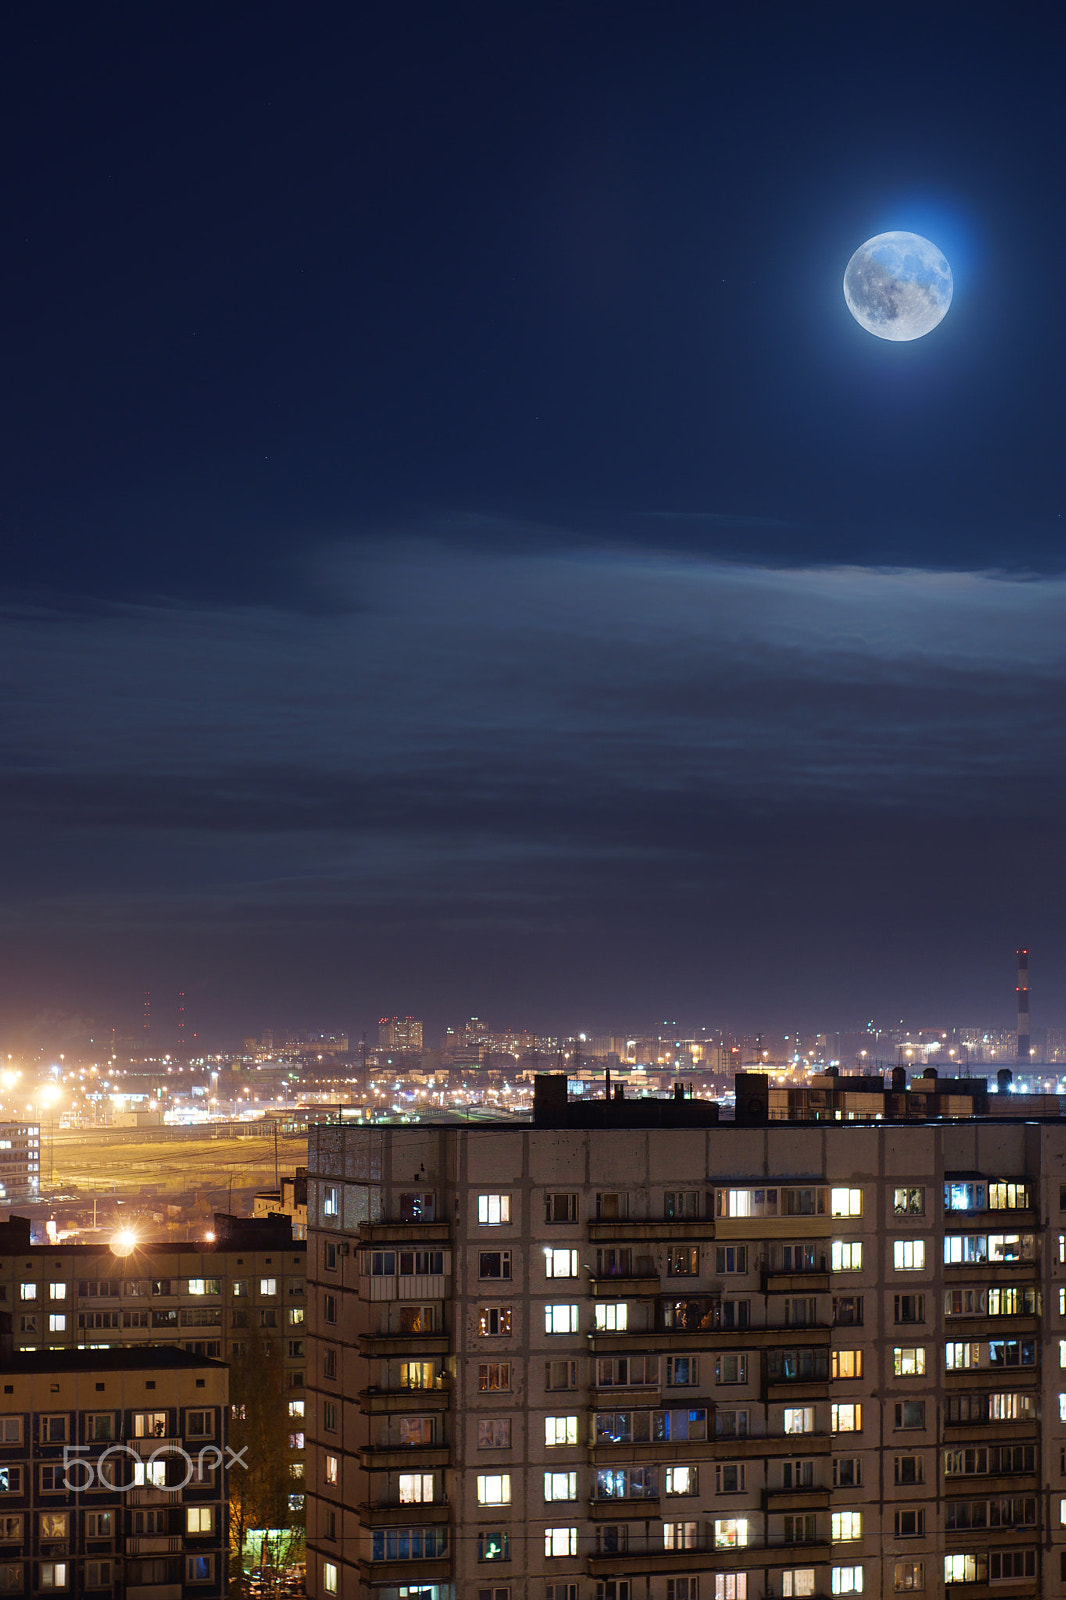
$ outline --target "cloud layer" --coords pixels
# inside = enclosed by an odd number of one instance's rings
[[[456,925],[556,933],[581,925],[605,965],[624,909],[662,927],[733,904],[773,906],[776,919],[809,918],[828,936],[853,892],[898,921],[898,895],[914,893],[924,870],[960,851],[957,879],[997,880],[1020,839],[1053,837],[1066,765],[1062,726],[1066,667],[1061,632],[1066,580],[1017,581],[992,574],[834,569],[770,569],[604,550],[503,555],[395,541],[320,553],[308,578],[327,603],[319,612],[130,606],[99,613],[6,607],[3,808],[9,922],[39,931],[200,929],[208,939],[222,925],[283,937],[293,927],[414,926],[425,950]]]

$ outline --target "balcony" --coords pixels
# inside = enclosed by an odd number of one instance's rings
[[[698,1241],[715,1238],[716,1225],[713,1219],[635,1219],[631,1220],[590,1221],[587,1225],[589,1241],[626,1244],[652,1240]]]
[[[397,1301],[417,1301],[425,1303],[444,1300],[447,1295],[448,1273],[418,1275],[377,1275],[361,1274],[358,1279],[358,1292],[362,1300],[374,1303]]]
[[[397,1222],[364,1223],[358,1227],[358,1236],[361,1244],[381,1246],[395,1244],[447,1244],[450,1239],[450,1224],[445,1221],[419,1222]]]
[[[592,1466],[609,1466],[647,1461],[666,1464],[721,1460],[723,1456],[723,1440],[713,1438],[672,1442],[620,1442],[616,1444],[602,1439],[588,1446],[588,1459]]]
[[[683,1550],[666,1550],[652,1538],[630,1538],[627,1551],[616,1553],[592,1553],[587,1558],[587,1571],[590,1576],[617,1576],[620,1571],[627,1576],[641,1574],[666,1574],[689,1571],[713,1571],[723,1569],[765,1569],[795,1560],[804,1564],[826,1563],[838,1555],[842,1547],[821,1542],[717,1548],[713,1542],[713,1535],[707,1534]]]
[[[832,1492],[828,1489],[809,1487],[799,1489],[763,1490],[763,1508],[766,1513],[784,1513],[814,1511],[829,1508]]]
[[[449,1466],[451,1462],[450,1447],[442,1443],[428,1445],[408,1446],[366,1446],[357,1451],[360,1464],[366,1471],[404,1471]]]
[[[589,1285],[589,1292],[593,1297],[650,1299],[658,1295],[662,1287],[659,1276],[649,1274],[638,1276],[609,1275],[602,1277],[591,1277]]]
[[[830,1288],[830,1273],[826,1270],[811,1270],[799,1272],[764,1269],[761,1274],[762,1293],[812,1294],[829,1292]]]
[[[125,1437],[120,1443],[123,1449],[132,1449],[145,1460],[151,1457],[154,1451],[161,1450],[172,1454],[185,1450],[185,1444],[182,1438],[174,1436]],[[214,1441],[205,1441],[206,1444]]]
[[[593,1499],[588,1502],[588,1514],[592,1521],[626,1519],[649,1520],[661,1520],[660,1497],[656,1495],[643,1497],[615,1497],[603,1499]]]
[[[184,1547],[184,1542],[181,1536],[159,1535],[155,1536],[136,1536],[128,1538],[125,1542],[125,1552],[127,1556],[139,1556],[163,1554],[181,1554]]]
[[[450,1555],[423,1560],[409,1560],[372,1562],[361,1559],[357,1564],[361,1576],[366,1583],[378,1584],[387,1583],[416,1585],[449,1581],[452,1576],[452,1563]],[[176,1600],[180,1600],[180,1591]]]
[[[830,1396],[830,1381],[827,1375],[816,1378],[806,1378],[782,1379],[764,1382],[762,1386],[762,1397],[766,1402],[788,1403],[793,1401],[811,1403],[820,1400],[828,1400]]]
[[[943,1425],[945,1441],[956,1447],[973,1443],[982,1445],[993,1443],[1031,1442],[1036,1438],[1039,1428],[1039,1418],[1035,1415],[1015,1421],[983,1420],[950,1421],[945,1418]],[[989,1430],[994,1430],[994,1437],[990,1440],[988,1436]],[[983,1492],[981,1488],[975,1488],[975,1495]],[[966,1437],[969,1433],[975,1436],[972,1440]],[[919,1438],[918,1443],[925,1442]]]
[[[952,1392],[961,1389],[990,1390],[1001,1391],[1007,1388],[1029,1394],[1040,1385],[1040,1366],[1002,1366],[998,1365],[993,1367],[971,1367],[948,1370],[944,1375],[945,1387]]]
[[[1041,1332],[1041,1319],[1031,1313],[1005,1313],[993,1316],[972,1316],[945,1314],[945,1332],[950,1341],[974,1341],[980,1339],[1011,1337],[1030,1337],[1039,1340]]]
[[[421,1333],[405,1334],[392,1333],[375,1335],[359,1335],[358,1348],[361,1355],[374,1358],[383,1358],[393,1356],[412,1358],[440,1356],[448,1354],[450,1350],[450,1337],[444,1333],[425,1334]]]
[[[447,1410],[451,1403],[451,1382],[443,1382],[434,1388],[408,1388],[397,1390],[381,1390],[371,1387],[359,1391],[357,1398],[361,1410],[367,1415],[375,1415],[419,1411]]]
[[[128,1499],[130,1504],[136,1506],[153,1506],[172,1505],[181,1501],[182,1489],[177,1487],[140,1486],[128,1490]]]
[[[384,1504],[364,1503],[356,1507],[360,1523],[364,1527],[370,1529],[401,1526],[408,1527],[415,1521],[420,1525],[428,1523],[443,1524],[449,1521],[450,1507],[446,1501],[397,1504]]]
[[[839,1443],[840,1436],[827,1433],[800,1433],[754,1436],[735,1436],[720,1434],[715,1435],[716,1453],[719,1459],[745,1459],[762,1457],[788,1457],[828,1455],[831,1451],[835,1437]]]
[[[650,1384],[645,1384],[593,1386],[590,1391],[590,1404],[594,1410],[618,1411],[660,1404],[661,1383],[657,1380]],[[700,1401],[710,1407],[711,1402]]]

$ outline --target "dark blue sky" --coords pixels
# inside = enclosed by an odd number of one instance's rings
[[[841,1026],[870,1017],[968,1023],[1010,1021],[1014,944],[1033,948],[1033,1021],[1066,1024],[1062,921],[1063,643],[1061,31],[996,6],[927,6],[907,29],[842,6],[289,6],[16,8],[5,20],[0,102],[8,180],[3,215],[6,324],[0,509],[5,537],[1,1028],[46,1005],[91,1012],[105,1027],[182,988],[203,1038],[232,1037],[270,1022],[362,1028],[383,1010],[555,1026]],[[850,253],[870,235],[897,226],[928,234],[952,261],[956,298],[942,326],[912,345],[872,339],[847,314],[840,283]]]

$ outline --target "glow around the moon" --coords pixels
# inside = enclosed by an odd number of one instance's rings
[[[952,270],[944,256],[929,240],[912,233],[897,231],[876,235],[861,246],[848,263],[843,284],[845,300],[853,316],[868,332],[888,341],[909,341],[924,336],[939,324],[950,306],[953,290]]]

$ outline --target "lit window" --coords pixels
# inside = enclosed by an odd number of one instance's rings
[[[577,1555],[577,1540],[578,1532],[576,1527],[545,1528],[544,1537],[544,1555],[549,1558],[570,1557]]]
[[[747,1572],[737,1572],[733,1573],[715,1573],[715,1587],[714,1600],[747,1600]]]
[[[856,1350],[835,1349],[831,1353],[831,1377],[835,1379],[856,1378],[862,1378],[862,1350]]]
[[[510,1557],[509,1542],[509,1534],[503,1530],[479,1531],[477,1538],[477,1561],[484,1562],[509,1561]]]
[[[784,1412],[784,1434],[813,1433],[815,1426],[815,1412],[813,1407],[785,1407]]]
[[[331,1453],[326,1453],[324,1460],[324,1480],[328,1485],[336,1486],[339,1478],[339,1460],[337,1456]]]
[[[209,1506],[191,1506],[186,1508],[186,1533],[192,1535],[201,1534],[210,1534],[213,1529],[213,1508]]]
[[[323,1186],[323,1215],[330,1217],[336,1217],[339,1212],[338,1186],[328,1184]]]
[[[546,1276],[550,1278],[575,1278],[579,1276],[578,1250],[563,1248],[546,1248],[544,1252]]]
[[[835,1217],[844,1216],[849,1217],[862,1215],[862,1193],[860,1188],[831,1188],[830,1193],[830,1207],[831,1215]]]
[[[64,1282],[56,1282],[54,1281],[49,1283],[49,1298],[54,1301],[65,1299],[67,1294],[67,1284]]]
[[[862,1244],[858,1241],[851,1241],[833,1240],[831,1247],[831,1268],[834,1272],[862,1270]]]
[[[49,1315],[49,1332],[61,1332],[66,1330],[67,1322],[67,1318],[65,1313],[53,1313]]]
[[[328,1595],[334,1595],[338,1593],[338,1568],[335,1563],[328,1561],[322,1561],[322,1585],[324,1593]]]
[[[893,1590],[898,1593],[906,1593],[924,1590],[925,1584],[924,1561],[895,1561],[893,1568]]]
[[[508,1306],[485,1306],[480,1308],[478,1315],[478,1337],[509,1336],[512,1330],[512,1308]]]
[[[748,1543],[748,1532],[749,1526],[747,1518],[729,1518],[725,1519],[716,1519],[714,1523],[714,1544],[716,1549],[745,1547]]]
[[[545,1418],[545,1446],[576,1445],[578,1441],[578,1416],[550,1416]]]
[[[628,1308],[626,1302],[597,1302],[595,1309],[595,1324],[597,1331],[619,1332],[627,1330],[627,1316]]]
[[[571,1334],[579,1332],[579,1307],[575,1304],[546,1304],[544,1310],[544,1322],[545,1332],[549,1334]]]
[[[894,1269],[898,1271],[923,1270],[925,1265],[925,1242],[920,1239],[900,1239],[893,1242],[893,1259]]]
[[[272,1297],[277,1295],[277,1279],[271,1278],[260,1278],[260,1295],[264,1297]]]
[[[898,1377],[908,1377],[924,1375],[926,1371],[926,1353],[924,1347],[894,1347],[893,1353],[894,1375]]]
[[[67,1576],[68,1570],[66,1562],[41,1562],[39,1568],[39,1585],[42,1590],[67,1588]]]
[[[861,1566],[838,1566],[832,1568],[831,1579],[832,1594],[861,1594],[863,1590],[863,1570]]]
[[[801,1600],[805,1597],[813,1596],[815,1589],[815,1568],[801,1568],[799,1569],[786,1569],[782,1574],[782,1592],[783,1600]]]
[[[698,1492],[698,1468],[694,1466],[677,1466],[666,1468],[665,1484],[665,1491],[667,1495],[690,1495]]]
[[[896,1215],[924,1215],[924,1188],[918,1187],[905,1188],[895,1188],[893,1210]]]
[[[507,1194],[480,1194],[478,1198],[478,1223],[485,1225],[498,1225],[511,1223],[511,1196]]]
[[[573,1471],[568,1472],[544,1472],[544,1498],[547,1503],[575,1501],[577,1497],[577,1474]]]
[[[862,1420],[862,1408],[860,1403],[850,1403],[832,1403],[831,1408],[831,1431],[835,1433],[854,1432],[861,1432]]]
[[[862,1539],[862,1513],[858,1511],[848,1511],[831,1512],[831,1538],[833,1542],[844,1542]]]
[[[483,1474],[477,1476],[477,1497],[479,1505],[502,1505],[511,1503],[511,1478],[509,1474]]]
[[[32,1301],[36,1299],[37,1295],[37,1283],[24,1282],[19,1285],[20,1300],[25,1301]]]

